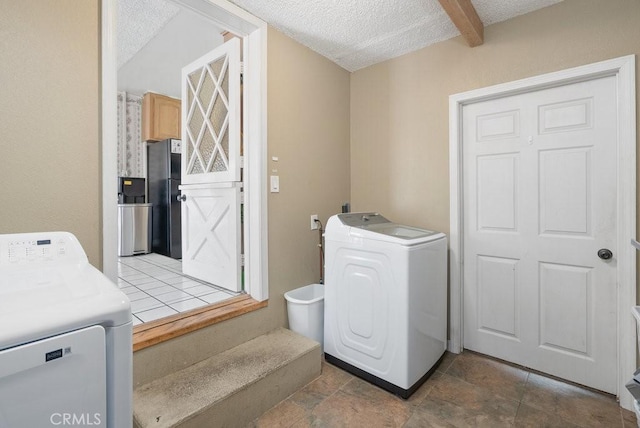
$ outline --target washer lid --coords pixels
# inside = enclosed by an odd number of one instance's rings
[[[432,231],[394,223],[387,223],[383,224],[376,224],[360,227],[363,229],[377,233],[390,236],[397,238],[409,240],[412,239],[423,238],[438,234],[439,232]]]
[[[390,223],[390,221],[378,213],[372,212],[365,212],[363,213],[348,213],[338,214],[337,216],[344,225],[354,227],[360,227],[370,225],[379,224]]]
[[[375,224],[359,227],[352,227],[349,234],[354,237],[364,238],[374,240],[394,243],[405,246],[411,246],[441,239],[445,237],[443,233],[404,225],[395,223],[386,223],[382,224]]]
[[[395,243],[404,246],[410,246],[446,238],[446,235],[440,232],[433,231],[391,222],[386,218],[375,212],[361,212],[359,213],[350,213],[338,214],[331,217],[327,223],[325,239],[349,240],[353,238],[368,239]]]

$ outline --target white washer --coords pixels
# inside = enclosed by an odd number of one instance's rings
[[[408,398],[430,375],[444,354],[446,347],[447,298],[447,240],[444,234],[393,223],[377,213],[350,213],[333,216],[328,221],[325,234],[325,312],[324,347],[326,360],[404,398]]]
[[[132,426],[132,320],[130,303],[126,295],[89,263],[80,243],[72,234],[64,232],[0,235],[0,427],[38,427],[66,425],[118,428]]]

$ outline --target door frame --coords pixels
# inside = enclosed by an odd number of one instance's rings
[[[244,230],[245,243],[244,266],[245,291],[256,301],[268,300],[268,235],[266,178],[267,164],[267,24],[239,7],[225,0],[169,0],[208,18],[222,28],[242,37],[244,62],[243,97],[244,108],[243,145],[245,219]],[[117,278],[117,191],[116,185],[117,169],[117,62],[116,32],[117,0],[102,0],[101,5],[101,88],[102,202],[102,251],[103,271],[114,283]],[[250,135],[251,144],[247,144]]]
[[[449,307],[450,318],[448,351],[459,354],[463,348],[463,287],[463,248],[464,244],[463,215],[463,153],[462,112],[465,105],[585,81],[611,76],[616,76],[618,116],[617,131],[618,135],[617,158],[617,232],[618,246],[616,250],[618,266],[617,303],[617,393],[622,407],[633,411],[633,398],[624,386],[626,382],[636,369],[636,324],[630,309],[636,304],[636,251],[630,244],[630,239],[636,237],[636,114],[635,55],[631,55],[618,58],[461,93],[449,96],[450,209],[450,247],[449,258],[450,300]]]

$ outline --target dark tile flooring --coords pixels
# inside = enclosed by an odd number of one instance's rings
[[[510,427],[636,427],[635,414],[619,407],[614,397],[569,384],[469,351],[457,355],[448,353],[434,374],[407,400],[403,400],[323,361],[321,376],[274,407],[252,423],[252,427]]]

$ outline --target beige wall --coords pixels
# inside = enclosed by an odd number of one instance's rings
[[[320,273],[317,231],[310,231],[310,214],[317,214],[324,224],[331,214],[339,212],[342,204],[349,200],[350,191],[349,152],[349,73],[328,60],[271,28],[268,33],[268,175],[277,174],[280,178],[280,193],[270,193],[268,200],[269,230],[269,274],[270,294],[268,307],[135,353],[134,358],[134,384],[144,383],[159,375],[193,363],[287,323],[284,292],[319,281]],[[271,161],[274,156],[278,158],[277,162]]]
[[[448,97],[452,94],[630,54],[640,54],[640,3],[636,0],[566,0],[559,4],[485,28],[485,44],[470,49],[460,37],[431,46],[410,54],[352,73],[351,80],[351,195],[354,210],[378,210],[394,220],[444,231],[449,231]]]
[[[97,1],[52,0],[3,1],[0,16],[1,65],[0,70],[0,177],[1,189],[0,233],[64,230],[74,233],[83,245],[92,264],[101,266],[100,212],[99,75],[99,10]]]
[[[318,281],[320,277],[319,251],[317,245],[319,241],[318,231],[310,231],[310,214],[317,214],[324,225],[331,215],[339,212],[343,203],[350,199],[349,117],[349,73],[333,63],[275,30],[268,32],[268,171],[280,175],[280,193],[269,193],[269,261],[270,295],[278,307],[277,324],[284,323],[285,306],[282,294],[291,289]],[[271,160],[275,155],[277,162]]]

